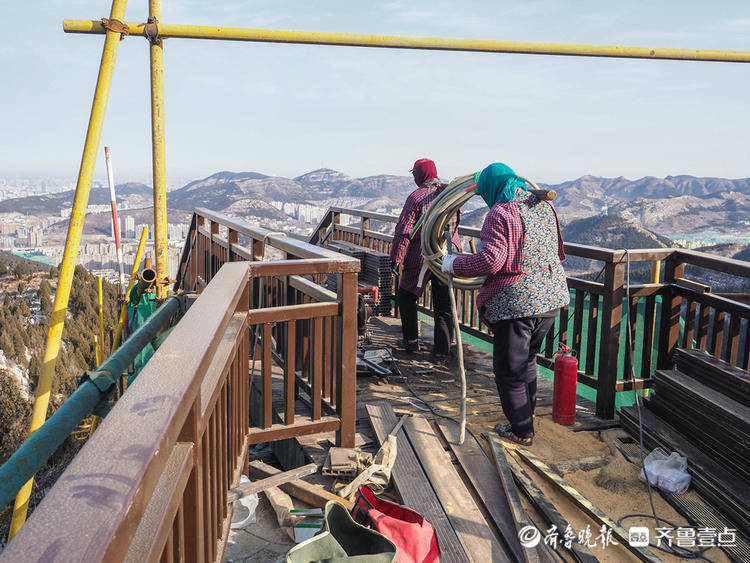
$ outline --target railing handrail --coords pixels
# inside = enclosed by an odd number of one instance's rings
[[[342,261],[342,255],[286,235],[282,234],[260,227],[254,226],[240,219],[233,218],[219,212],[215,212],[205,208],[197,208],[193,211],[197,216],[202,217],[237,232],[248,236],[255,241],[263,241],[280,250],[301,258],[324,258],[338,261]]]
[[[574,256],[609,262],[626,261],[626,250],[622,249],[613,249],[576,243],[564,242],[564,248],[566,253]],[[631,262],[640,262],[666,259],[677,250],[672,248],[654,248],[652,249],[629,249],[627,252],[630,256]],[[342,207],[329,207],[329,213],[336,213],[385,222],[394,223],[398,222],[398,216]],[[479,238],[481,229],[467,226],[459,226],[458,233],[463,236]],[[376,233],[384,240],[392,239],[392,235],[385,233]],[[365,231],[366,235],[376,234],[372,231]]]
[[[740,277],[750,278],[750,262],[739,260],[732,258],[718,256],[694,250],[684,249],[677,249],[675,257],[677,260],[686,264],[697,266]]]

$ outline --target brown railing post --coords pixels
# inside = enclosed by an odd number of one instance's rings
[[[337,409],[340,419],[340,428],[336,435],[337,445],[341,447],[354,447],[356,418],[356,380],[357,298],[357,273],[344,273],[339,275],[339,280],[337,284],[337,292],[341,310],[341,321],[337,337],[339,344],[337,350]]]
[[[368,241],[366,237],[366,231],[370,229],[370,219],[363,216],[361,219],[361,232],[359,244],[363,246],[369,247]]]
[[[610,419],[614,417],[619,356],[619,340],[621,327],[625,266],[624,262],[610,262],[605,265],[605,289],[601,311],[602,320],[597,380],[596,413],[598,417]]]
[[[672,354],[678,343],[680,323],[680,318],[682,298],[674,290],[673,285],[676,279],[684,276],[685,264],[678,259],[676,252],[667,258],[664,262],[665,267],[663,281],[665,285],[662,300],[661,315],[659,331],[659,343],[657,359],[657,369],[669,369],[673,368]]]
[[[233,261],[234,257],[232,250],[232,245],[237,244],[239,240],[237,231],[230,228],[228,231],[228,235],[227,239],[229,247],[227,250],[227,254],[228,260],[226,261]]]

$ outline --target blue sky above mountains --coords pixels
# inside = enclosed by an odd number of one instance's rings
[[[407,174],[414,159],[429,155],[437,161],[441,176],[453,177],[499,159],[538,181],[556,182],[586,174],[634,177],[675,174],[730,177],[750,176],[746,156],[750,114],[750,67],[738,64],[594,59],[496,54],[448,53],[168,39],[165,43],[166,108],[168,176],[201,178],[218,170],[253,170],[290,177],[325,165],[355,176],[384,173]],[[750,4],[746,2],[611,2],[544,0],[521,2],[424,1],[398,2],[230,1],[164,0],[164,21],[175,23],[542,41],[733,49],[749,49]],[[81,0],[37,3],[0,0],[7,32],[0,48],[0,68],[5,79],[0,91],[0,174],[56,174],[76,176],[101,50],[102,36],[65,35],[60,27],[63,18],[95,19],[108,15],[109,2]],[[129,38],[121,43],[102,142],[113,146],[118,181],[150,176],[148,49],[143,38]],[[144,21],[148,3],[131,1],[126,20]],[[103,154],[96,175],[103,176]]]

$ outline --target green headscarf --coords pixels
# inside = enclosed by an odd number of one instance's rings
[[[518,177],[512,169],[503,163],[493,163],[485,168],[479,176],[477,187],[477,192],[491,209],[496,202],[507,202],[515,200],[517,187],[528,191],[525,181]]]

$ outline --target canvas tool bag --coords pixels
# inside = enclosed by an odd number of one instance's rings
[[[397,547],[397,563],[439,563],[439,553],[436,535],[431,524],[421,515],[410,508],[379,498],[366,486],[361,486],[358,490],[352,511],[352,515],[355,521],[363,525],[368,526],[390,539]]]

